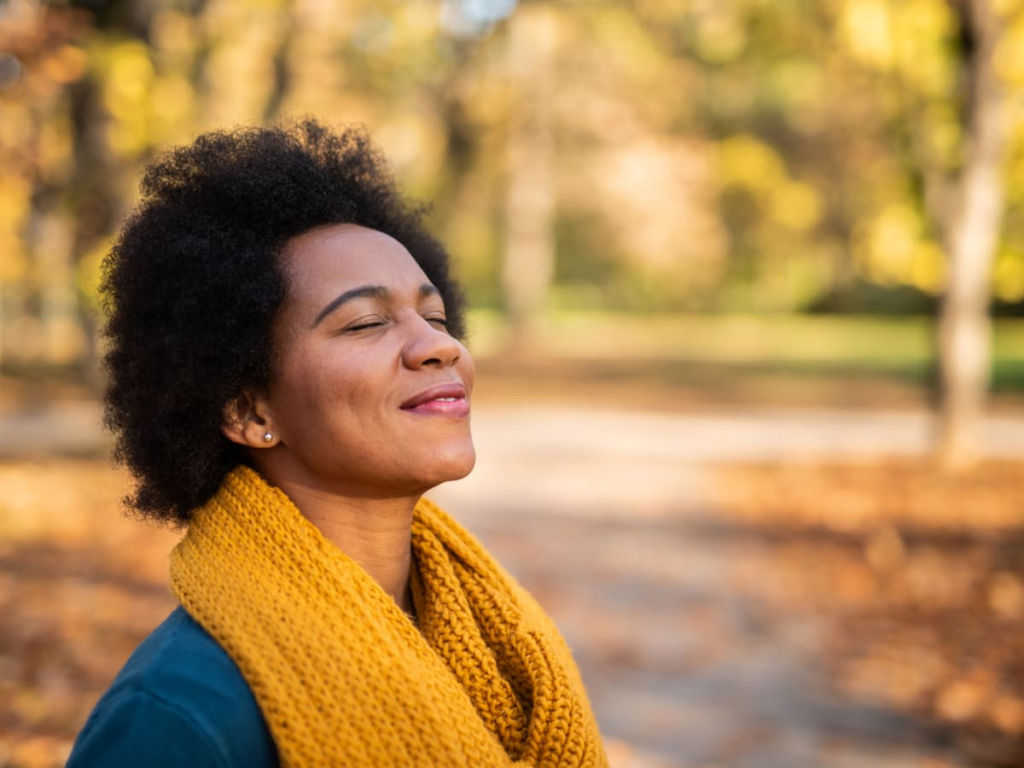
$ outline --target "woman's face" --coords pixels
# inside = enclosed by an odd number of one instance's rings
[[[379,497],[421,493],[437,484],[466,476],[475,464],[475,453],[470,431],[469,400],[474,381],[474,363],[466,348],[446,331],[444,301],[404,246],[386,234],[354,225],[333,225],[305,233],[288,242],[283,255],[288,292],[275,325],[275,377],[263,402],[276,440],[271,451],[260,452],[259,463],[312,487],[346,494]]]

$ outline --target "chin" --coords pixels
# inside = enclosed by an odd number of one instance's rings
[[[451,476],[447,478],[447,481],[452,481],[461,479],[469,475],[475,466],[475,453],[459,467],[454,470]]]
[[[475,465],[476,457],[475,451],[470,443],[468,449],[463,447],[457,450],[435,453],[433,465],[423,478],[424,483],[430,488],[434,487],[443,483],[461,479],[469,475]]]
[[[475,466],[476,458],[475,450],[471,447],[468,451],[461,452],[460,455],[452,457],[446,464],[446,475],[441,482],[453,481],[461,479],[469,475]]]

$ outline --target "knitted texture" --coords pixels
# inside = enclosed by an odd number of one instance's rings
[[[540,607],[466,532],[436,506],[423,499],[416,506],[412,531],[413,589],[419,628],[360,566],[324,538],[284,494],[246,467],[232,471],[215,497],[196,512],[187,534],[171,554],[171,587],[185,609],[230,654],[255,695],[285,766],[332,765],[366,766],[415,765],[458,766],[606,766],[607,761],[579,674],[561,637]]]

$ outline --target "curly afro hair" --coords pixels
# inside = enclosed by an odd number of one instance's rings
[[[272,326],[287,289],[279,255],[289,239],[320,226],[350,223],[381,231],[401,242],[441,293],[453,335],[461,337],[464,331],[464,299],[449,271],[449,254],[424,228],[423,209],[402,199],[383,159],[363,131],[351,128],[336,133],[309,119],[291,127],[249,128],[205,134],[190,145],[169,151],[148,167],[141,183],[142,198],[105,261],[102,288],[108,314],[106,367],[110,377],[106,397],[105,424],[117,437],[114,460],[128,467],[138,482],[129,502],[142,516],[187,525],[193,510],[214,495],[228,471],[244,461],[241,451],[220,432],[225,408],[245,391],[264,391],[273,376]]]

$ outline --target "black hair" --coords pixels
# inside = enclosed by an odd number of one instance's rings
[[[265,391],[273,376],[272,326],[287,289],[279,254],[290,239],[320,226],[350,223],[387,233],[405,246],[443,297],[451,334],[461,338],[464,331],[464,298],[450,271],[448,253],[424,226],[424,209],[402,198],[384,160],[362,129],[330,130],[311,119],[291,126],[247,128],[204,134],[189,145],[169,151],[147,167],[141,183],[142,197],[105,261],[101,288],[109,318],[107,327],[105,423],[116,435],[114,459],[131,470],[137,484],[129,502],[141,515],[181,525],[216,492],[227,473],[244,460],[241,451],[220,432],[226,406],[247,391]]]

